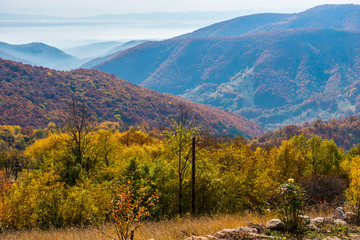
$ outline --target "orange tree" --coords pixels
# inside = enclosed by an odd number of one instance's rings
[[[110,223],[114,226],[115,230],[116,237],[113,237],[104,231],[104,229],[99,229],[104,235],[112,239],[117,240],[124,240],[133,239],[135,232],[145,218],[149,217],[152,211],[155,209],[158,196],[156,192],[151,193],[151,190],[147,187],[140,187],[135,194],[132,187],[132,182],[129,180],[126,184],[114,187],[114,197],[110,203],[111,210],[110,217]]]

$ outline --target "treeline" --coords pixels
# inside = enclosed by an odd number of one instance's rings
[[[278,130],[271,132],[265,133],[261,138],[255,139],[253,143],[257,145],[262,147],[269,146],[280,145],[283,140],[287,140],[296,135],[303,134],[307,136],[317,135],[325,139],[332,139],[340,147],[346,150],[348,150],[356,146],[360,141],[360,119],[357,115],[353,115],[340,120],[331,119],[327,122],[324,122],[320,119],[316,120],[313,124],[306,123],[302,126],[296,125],[289,125]]]
[[[176,122],[165,132],[144,130],[132,128],[124,133],[116,129],[116,124],[107,123],[98,128],[76,119],[63,127],[61,131],[51,128],[43,130],[44,134],[39,137],[39,130],[26,133],[24,128],[3,126],[0,129],[8,129],[15,139],[11,137],[5,139],[1,136],[7,147],[2,149],[0,160],[1,175],[0,186],[0,229],[19,229],[57,227],[92,224],[96,221],[108,221],[115,187],[127,184],[134,195],[140,192],[150,196],[155,193],[159,196],[155,210],[150,217],[154,219],[170,218],[184,215],[191,211],[191,175],[190,168],[192,137],[196,137],[196,187],[195,214],[232,213],[248,210],[261,211],[277,206],[273,194],[275,188],[289,178],[293,178],[307,190],[309,204],[320,204],[326,202],[330,204],[342,204],[345,200],[358,206],[360,191],[359,187],[360,177],[360,146],[351,149],[347,154],[332,140],[328,140],[316,135],[308,136],[300,134],[283,141],[279,146],[257,147],[244,138],[226,138],[205,136],[200,129],[184,122]],[[15,144],[22,137],[27,145],[23,151]]]

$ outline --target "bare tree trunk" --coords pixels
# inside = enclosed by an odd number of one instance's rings
[[[195,213],[195,137],[193,137],[192,142],[192,183],[191,200],[191,212],[194,217]]]
[[[178,201],[178,212],[181,217],[182,213],[182,204],[181,206],[182,202],[182,179],[181,162],[182,162],[181,159],[181,153],[182,149],[181,147],[181,143],[180,141],[179,150],[179,167],[178,171],[179,177],[179,184]]]

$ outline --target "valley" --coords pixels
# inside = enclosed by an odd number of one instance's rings
[[[0,14],[0,29],[8,28],[15,32],[25,25],[32,29],[49,29],[48,36],[62,28],[54,37],[59,42],[72,38],[72,46],[58,48],[41,42],[32,42],[24,44],[0,43],[0,239],[113,239],[120,240],[205,239],[209,240],[262,239],[354,239],[360,234],[360,4],[325,4],[294,13],[268,12],[240,16],[237,11],[217,12],[202,11],[179,12],[180,6],[175,12],[147,12],[97,15],[90,17],[61,17],[20,14]],[[86,34],[78,44],[76,38],[93,28],[101,41]],[[127,39],[120,37],[125,31],[136,32],[137,37]],[[89,0],[80,10],[86,11],[99,2]],[[69,29],[76,30],[73,36],[64,35]],[[171,28],[168,38],[161,32]],[[107,6],[104,0],[95,11]],[[111,1],[111,10],[120,3]],[[150,32],[154,37],[140,37]],[[76,12],[75,1],[70,9]],[[122,2],[121,9],[128,5]]]

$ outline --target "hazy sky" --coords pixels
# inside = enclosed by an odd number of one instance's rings
[[[314,6],[324,4],[356,3],[360,5],[360,0],[271,0],[184,0],[0,0],[1,12],[35,14],[73,17],[80,16],[86,16],[106,14],[134,13],[153,12],[168,12],[191,11],[222,11],[252,9],[258,9],[262,11],[270,10],[286,10],[301,11]]]
[[[42,42],[56,47],[65,48],[93,42],[106,41],[123,41],[137,39],[164,39],[177,36],[217,22],[244,15],[262,12],[291,13],[300,12],[315,6],[325,4],[338,4],[351,3],[360,4],[360,0],[242,0],[0,0],[0,41],[16,44],[20,44],[32,42]],[[5,15],[1,19],[1,13],[27,14],[34,15],[43,15],[63,17],[81,17],[111,14],[165,12],[188,12],[191,11],[213,11],[220,12],[206,18],[200,14],[194,14],[198,16],[197,20],[185,18],[177,19],[166,18],[157,20],[150,17],[137,21],[101,21],[97,22],[82,19],[31,21],[14,18],[7,19]]]

